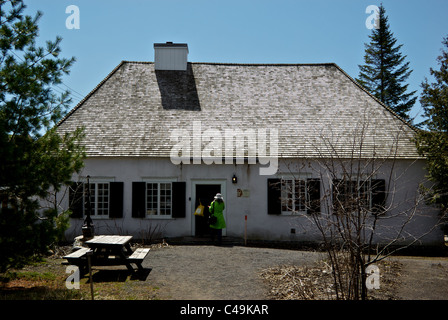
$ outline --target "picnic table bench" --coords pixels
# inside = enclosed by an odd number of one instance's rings
[[[150,250],[149,248],[139,248],[134,251],[131,249],[130,244],[131,236],[99,235],[84,243],[89,247],[83,247],[63,257],[67,262],[69,264],[78,266],[83,274],[85,273],[87,266],[87,256],[91,253],[91,266],[97,266],[120,265],[125,265],[131,272],[135,271],[131,264],[132,263],[136,265],[139,271],[143,271],[142,263],[148,254]]]

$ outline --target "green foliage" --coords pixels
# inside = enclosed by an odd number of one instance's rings
[[[57,214],[55,218],[54,217],[55,222],[55,226],[56,234],[55,239],[56,237],[56,241],[60,242],[66,239],[64,235],[65,231],[69,228],[70,224],[70,216],[71,212],[70,210],[66,210],[61,213]]]
[[[72,174],[83,166],[84,153],[80,143],[83,136],[81,128],[72,134],[59,135],[54,127],[70,105],[69,91],[57,96],[53,88],[62,81],[62,77],[67,74],[75,59],[59,58],[61,38],[57,37],[55,41],[47,41],[45,47],[36,46],[36,39],[39,31],[37,23],[42,14],[38,12],[34,17],[24,15],[25,6],[22,0],[0,1],[0,193],[2,204],[0,215],[0,270],[23,262],[33,255],[46,252],[48,246],[61,236],[61,230],[67,227],[66,213],[59,213],[56,204],[53,209],[42,211],[37,199],[45,197],[49,190],[57,191],[70,180]]]
[[[448,37],[442,41],[444,46],[442,53],[437,59],[441,69],[437,70],[431,68],[430,73],[435,82],[429,83],[427,78],[421,85],[423,90],[420,101],[424,111],[425,120],[419,125],[423,128],[419,133],[416,139],[417,147],[420,154],[426,156],[427,160],[427,168],[430,180],[434,181],[435,185],[430,191],[431,202],[439,204],[446,213],[448,210]]]
[[[412,72],[409,68],[409,62],[405,62],[406,57],[400,52],[402,45],[396,45],[397,41],[389,28],[388,17],[386,16],[384,7],[381,5],[379,9],[379,29],[373,29],[372,33],[369,37],[371,41],[365,47],[364,65],[359,65],[360,72],[357,81],[382,102],[393,109],[399,116],[406,120],[410,120],[408,113],[416,102],[417,97],[413,97],[416,91],[406,93],[408,86],[405,82]]]

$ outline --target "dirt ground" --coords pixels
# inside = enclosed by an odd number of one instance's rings
[[[270,267],[291,266],[312,268],[315,263],[325,258],[324,254],[319,252],[237,246],[225,246],[221,247],[204,245],[192,246],[171,246],[161,249],[153,250],[144,262],[144,267],[149,268],[150,272],[146,281],[157,287],[159,299],[181,300],[185,299],[200,300],[219,300],[223,299],[236,300],[251,299],[255,300],[274,299],[270,294],[272,286],[259,274]],[[381,299],[408,300],[448,300],[448,257],[395,257],[387,263],[398,267],[392,270],[382,270],[389,275],[384,275]]]
[[[405,300],[448,300],[448,257],[440,257],[436,258],[432,257],[400,257],[394,259],[402,263],[403,267],[398,280],[397,293],[397,298]]]
[[[318,300],[332,298],[328,295],[330,268],[324,263],[325,254],[320,252],[254,247],[235,245],[216,246],[204,244],[198,245],[153,245],[149,254],[142,264],[146,271],[143,278],[131,276],[125,267],[121,266],[115,270],[110,267],[95,267],[92,277],[96,300],[283,300],[292,300],[305,299]],[[380,289],[369,291],[370,299],[389,300],[448,300],[448,257],[417,257],[402,256],[390,258],[378,265],[380,269]],[[17,272],[22,278],[0,283],[0,299],[36,299],[40,300],[67,299],[90,299],[90,287],[88,277],[81,279],[81,290],[69,290],[65,287],[66,271],[61,257],[65,254],[59,253],[40,263],[27,266]],[[311,288],[304,297],[298,289],[306,287]]]
[[[185,299],[202,300],[219,300],[268,299],[268,286],[259,275],[260,271],[265,268],[276,265],[292,264],[309,265],[321,257],[321,253],[236,246],[224,246],[220,247],[214,246],[201,245],[199,246],[175,246],[151,251],[149,257],[144,262],[143,266],[152,269],[146,280],[159,288],[158,293],[162,299],[181,300]]]

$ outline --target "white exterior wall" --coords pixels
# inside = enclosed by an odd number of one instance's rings
[[[214,165],[186,165],[173,165],[169,159],[129,158],[90,158],[85,161],[85,166],[80,176],[101,177],[124,183],[123,208],[123,218],[113,219],[94,219],[95,234],[130,234],[137,238],[147,238],[151,230],[158,229],[163,237],[194,236],[195,185],[200,183],[221,184],[226,207],[225,216],[227,227],[224,234],[228,236],[244,238],[245,216],[247,216],[247,239],[267,240],[319,241],[320,234],[307,217],[284,215],[268,215],[267,210],[267,179],[276,176],[260,176],[259,165]],[[186,182],[186,218],[132,218],[132,182],[145,180],[147,178],[166,178]],[[417,195],[418,185],[424,180],[423,161],[400,161],[393,163],[393,176],[390,183],[390,188],[393,192],[388,201],[394,200],[393,210],[387,214],[387,218],[414,207]],[[293,160],[287,163],[280,161],[277,177],[293,174],[321,179],[321,195],[324,195],[330,184],[327,172],[323,172],[317,161]],[[412,235],[417,236],[429,229],[437,222],[437,211],[422,204],[415,213],[415,218],[405,231]],[[393,219],[384,219],[388,227],[380,227],[377,232],[378,237],[375,241],[382,242],[394,235],[408,216],[401,215]],[[66,234],[68,240],[81,234],[82,219],[71,219],[71,226]],[[441,243],[443,236],[439,227],[423,239],[425,244]],[[389,180],[392,163],[385,163],[375,176]],[[328,211],[324,200],[321,204],[322,216],[327,215]],[[249,192],[241,197],[236,196],[238,188]],[[232,184],[231,178],[235,174],[238,179],[237,184]],[[68,207],[68,195],[63,201],[63,206]],[[73,181],[77,181],[79,176],[73,176]],[[295,233],[291,233],[291,229],[295,229]]]

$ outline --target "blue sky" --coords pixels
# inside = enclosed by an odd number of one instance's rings
[[[409,79],[409,89],[421,93],[420,84],[429,74],[429,67],[437,67],[436,59],[442,47],[442,38],[448,36],[448,1],[444,0],[294,0],[230,0],[224,1],[208,0],[50,0],[25,0],[30,14],[40,10],[44,14],[40,21],[40,41],[53,40],[58,35],[62,37],[62,57],[74,56],[77,60],[69,76],[64,78],[64,85],[72,89],[74,104],[87,94],[123,60],[142,61],[154,61],[153,43],[171,41],[189,44],[189,62],[274,63],[320,63],[333,62],[337,64],[352,77],[356,78],[359,72],[358,65],[363,63],[364,43],[369,41],[368,35],[372,32],[364,25],[369,15],[365,9],[370,5],[384,5],[388,16],[391,30],[397,39],[397,44],[403,44],[402,50],[414,71]],[[65,11],[70,4],[79,7],[80,29],[66,29],[66,19],[71,15]],[[421,109],[418,102],[411,115],[417,114]]]

